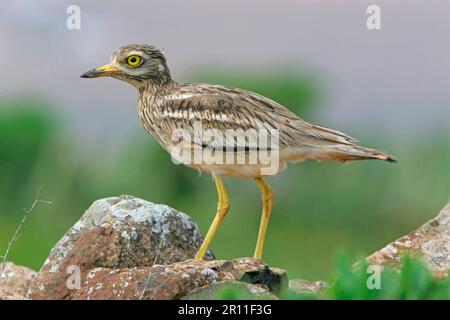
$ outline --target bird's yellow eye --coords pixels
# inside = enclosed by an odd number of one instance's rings
[[[127,59],[126,61],[129,66],[132,67],[136,67],[140,65],[142,60],[142,58],[138,55],[130,55]]]

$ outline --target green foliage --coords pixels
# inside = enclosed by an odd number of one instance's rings
[[[0,195],[1,202],[5,210],[13,208],[13,202],[6,200],[14,199],[26,183],[40,157],[49,144],[54,144],[52,140],[55,135],[56,128],[54,119],[49,114],[45,112],[42,105],[37,105],[26,103],[15,103],[7,107],[0,105],[1,114],[0,119],[0,168],[1,172],[0,187],[1,192]]]
[[[321,298],[320,296],[312,294],[313,293],[301,293],[288,289],[280,296],[280,299],[285,300],[320,300]]]
[[[352,268],[348,256],[341,254],[336,258],[335,277],[331,286],[325,294],[324,299],[357,300],[382,299],[396,300],[435,299],[450,299],[450,279],[440,280],[432,277],[430,273],[419,258],[405,257],[402,262],[403,267],[400,272],[396,271],[391,268],[387,268],[381,272],[379,288],[369,286],[370,284],[374,285],[373,279],[374,271],[370,269],[367,263],[361,261],[356,268]]]

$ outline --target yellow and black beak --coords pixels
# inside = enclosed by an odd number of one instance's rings
[[[111,76],[111,75],[120,71],[119,69],[109,64],[107,64],[102,66],[95,69],[90,70],[86,72],[81,75],[82,78],[89,78],[106,77]]]

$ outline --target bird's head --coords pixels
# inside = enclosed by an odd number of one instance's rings
[[[171,81],[170,73],[164,56],[159,49],[151,45],[145,44],[138,45],[127,45],[120,48],[113,54],[108,64],[99,67],[88,71],[81,75],[82,78],[112,77],[129,83],[138,88],[144,84],[150,82],[157,84],[163,84]]]

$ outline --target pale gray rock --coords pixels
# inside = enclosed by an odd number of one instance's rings
[[[366,260],[369,264],[384,266],[388,265],[397,268],[401,268],[401,259],[404,255],[417,256],[421,258],[425,264],[435,277],[440,278],[448,277],[448,273],[450,269],[450,202],[439,214],[439,215],[414,231],[389,244],[380,250],[367,257]]]
[[[221,281],[195,289],[190,292],[185,296],[180,299],[183,300],[215,300],[219,299],[260,300],[276,300],[279,298],[273,293],[270,290],[265,284],[253,284],[232,280],[228,280],[226,281]]]
[[[319,296],[323,295],[325,291],[328,287],[327,283],[323,281],[311,281],[300,279],[290,279],[289,281],[289,285],[288,287],[291,292],[293,292],[297,294],[310,295]]]

